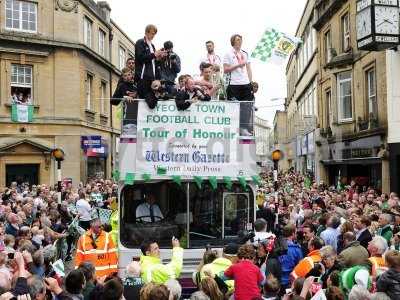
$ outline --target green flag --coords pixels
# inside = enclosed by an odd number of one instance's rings
[[[307,176],[306,178],[305,176],[304,182],[304,186],[305,188],[310,189],[311,187],[311,179]]]
[[[126,173],[125,178],[125,184],[129,185],[133,185],[134,183],[135,178],[135,174],[133,173]]]
[[[247,185],[246,178],[243,176],[239,176],[238,178],[239,182],[244,190],[247,190]]]
[[[272,60],[283,63],[287,57],[289,57],[296,48],[299,43],[301,43],[300,39],[296,37],[292,37],[285,34],[274,29],[270,28],[265,31],[260,41],[259,41],[251,55],[252,58],[257,58],[262,61],[265,62]]]
[[[165,167],[159,167],[161,166],[157,167],[157,175],[164,175],[168,172],[167,171]]]
[[[171,176],[171,177],[173,181],[174,182],[178,185],[181,186],[182,183],[181,176],[175,175],[173,176]]]
[[[257,175],[254,175],[253,174],[252,179],[254,183],[255,184],[257,185],[261,185],[261,177]]]
[[[12,103],[11,118],[12,122],[28,123],[33,121],[33,109],[34,109],[33,105],[13,104]]]
[[[194,180],[199,189],[201,189],[203,180],[203,178],[199,176],[194,176]]]
[[[223,178],[223,179],[227,189],[230,190],[232,189],[232,181],[231,177],[227,176],[226,176],[224,177]]]
[[[217,188],[217,177],[215,176],[209,176],[208,178],[211,186],[213,190],[216,190]]]
[[[120,171],[118,170],[114,170],[112,176],[114,180],[114,181],[118,182],[120,178]]]
[[[143,174],[142,175],[142,179],[145,181],[143,182],[147,182],[150,181],[151,177],[151,175],[146,173],[145,173]]]

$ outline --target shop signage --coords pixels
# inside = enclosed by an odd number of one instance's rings
[[[102,146],[101,136],[81,136],[81,148],[84,150],[86,150],[90,148],[92,149],[95,148],[101,148]]]
[[[373,155],[373,150],[370,148],[355,148],[351,149],[343,149],[342,151],[343,155],[343,159],[365,158],[370,157]]]

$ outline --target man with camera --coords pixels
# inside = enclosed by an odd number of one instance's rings
[[[167,94],[176,94],[175,83],[178,74],[181,70],[181,62],[179,57],[173,50],[173,43],[170,41],[166,41],[163,48],[161,50],[165,51],[165,56],[162,57],[160,63],[160,69],[161,79],[165,84]]]
[[[177,93],[176,100],[176,105],[179,111],[180,110],[184,110],[188,109],[191,105],[191,104],[196,102],[200,100],[201,101],[210,101],[211,97],[205,93],[203,89],[199,86],[196,85],[194,79],[190,76],[188,74],[185,84],[185,88]]]

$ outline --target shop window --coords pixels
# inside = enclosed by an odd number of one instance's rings
[[[19,104],[33,104],[32,95],[32,66],[28,65],[12,64],[11,67],[11,102]]]
[[[6,0],[6,29],[28,32],[37,32],[37,4],[33,2],[12,0]]]

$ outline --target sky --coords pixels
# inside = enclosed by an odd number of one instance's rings
[[[168,40],[173,41],[175,52],[180,56],[182,64],[182,74],[198,74],[199,60],[206,54],[205,41],[214,40],[216,53],[222,58],[230,49],[230,35],[237,33],[243,35],[243,44],[242,49],[250,54],[266,29],[271,27],[294,36],[307,0],[250,0],[246,1],[230,0],[203,0],[199,1],[189,0],[153,0],[149,1],[107,0],[112,9],[111,16],[115,23],[134,41],[144,36],[144,29],[147,24],[155,24],[158,28],[158,33],[153,41],[156,48],[161,48],[164,42]],[[285,75],[286,63],[279,65],[272,63],[265,63],[255,59],[251,61],[253,73],[253,80],[258,82],[260,87],[256,97],[256,107],[267,106],[258,110],[256,115],[267,120],[272,124],[275,110],[283,110],[284,100],[271,101],[271,99],[286,97],[286,79]]]

